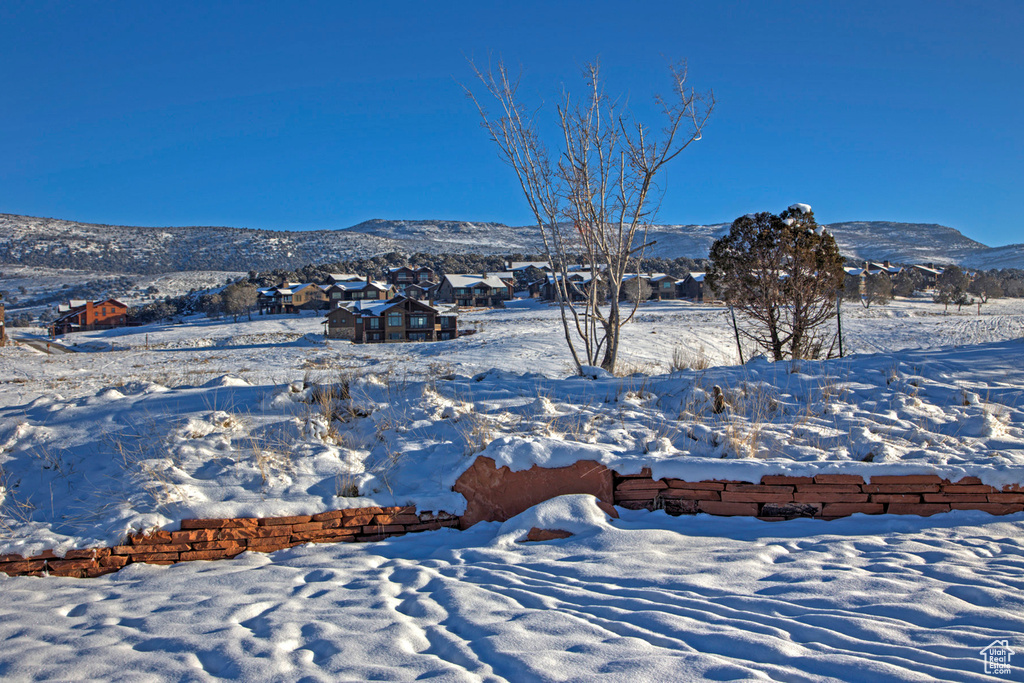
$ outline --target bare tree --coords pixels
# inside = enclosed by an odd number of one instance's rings
[[[249,284],[243,284],[235,283],[225,288],[222,293],[223,309],[225,313],[232,315],[235,322],[237,322],[239,317],[245,312],[251,321],[251,312],[257,301],[257,291],[255,287]]]
[[[874,273],[867,273],[865,280],[865,294],[863,300],[863,304],[865,308],[869,308],[871,304],[886,305],[893,299],[893,286],[891,276],[886,271],[879,271]]]
[[[673,96],[655,99],[661,108],[665,127],[655,132],[617,107],[617,102],[604,94],[597,62],[585,67],[586,94],[578,100],[566,92],[557,109],[557,123],[561,134],[557,153],[553,158],[541,137],[531,111],[525,107],[518,91],[519,77],[513,77],[502,62],[485,70],[471,64],[485,94],[498,105],[494,116],[471,89],[466,88],[503,160],[513,168],[534,218],[555,275],[555,289],[566,341],[576,367],[597,366],[614,373],[620,342],[620,329],[636,314],[637,302],[619,305],[624,278],[628,272],[637,272],[660,196],[653,180],[666,164],[699,139],[714,105],[713,93],[699,94],[686,87],[686,65],[670,67]],[[600,278],[604,286],[589,286],[583,301],[572,301],[572,284],[563,275],[579,255],[594,278]]]
[[[653,290],[647,279],[641,276],[637,275],[638,276],[627,279],[624,283],[622,288],[627,300],[635,304],[645,301],[651,298]]]
[[[733,222],[729,234],[713,243],[710,254],[711,264],[704,282],[751,322],[739,331],[771,354],[775,360],[809,358],[821,355],[829,339],[822,326],[836,316],[837,299],[845,277],[843,262],[833,237],[817,224],[809,206],[797,204],[778,216],[765,212],[742,217]]]

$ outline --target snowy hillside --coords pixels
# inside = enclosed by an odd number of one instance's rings
[[[414,253],[539,254],[544,248],[534,226],[511,227],[498,223],[437,220],[371,220],[346,229],[293,232],[220,227],[152,228],[98,225],[52,219],[0,214],[0,263],[95,271],[150,274],[189,270],[242,271],[297,267],[393,252]],[[958,230],[940,225],[884,222],[849,222],[828,225],[844,254],[853,258],[913,263],[930,262],[943,263],[958,262],[973,268],[1024,268],[1024,244],[992,248],[963,236]],[[658,225],[651,228],[648,238],[656,242],[645,256],[705,258],[714,240],[728,231],[729,223],[709,225]]]

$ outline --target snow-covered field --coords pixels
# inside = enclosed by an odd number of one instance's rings
[[[1024,626],[1024,515],[998,519],[983,513],[953,513],[930,518],[854,518],[825,523],[808,520],[774,523],[739,518],[669,517],[662,512],[622,512],[622,519],[610,521],[584,496],[551,500],[504,524],[482,523],[468,531],[426,532],[374,544],[303,547],[267,555],[248,553],[230,561],[189,563],[168,567],[133,565],[116,574],[93,580],[20,578],[0,580],[5,600],[0,601],[0,675],[6,680],[198,681],[217,680],[660,681],[733,680],[822,681],[1021,680],[1015,662],[1010,676],[985,676],[981,649],[1003,639],[1019,650]],[[576,531],[570,538],[537,544],[515,543],[536,522]]]
[[[651,465],[656,477],[755,479],[764,473],[819,472],[975,474],[989,483],[1024,482],[1024,300],[1002,300],[948,315],[931,302],[909,300],[870,309],[844,307],[847,359],[793,364],[755,360],[739,367],[727,313],[719,307],[670,302],[646,305],[626,334],[624,364],[639,372],[622,378],[572,378],[554,307],[530,301],[463,315],[459,324],[478,333],[435,344],[363,345],[323,341],[319,317],[271,316],[87,333],[66,339],[88,352],[47,355],[23,346],[0,350],[0,455],[5,523],[0,553],[111,544],[129,530],[174,526],[185,517],[304,514],[342,507],[415,503],[421,510],[463,511],[465,502],[449,487],[480,452],[516,469],[593,458],[625,472]],[[957,513],[925,519],[764,522],[630,512],[610,524],[577,499],[546,511],[565,529],[572,505],[586,523],[575,538],[524,547],[493,523],[465,532],[431,532],[375,545],[305,548],[225,562],[165,568],[135,566],[100,580],[0,579],[5,597],[0,677],[79,678],[63,671],[74,662],[89,678],[405,679],[436,676],[442,680],[693,679],[969,679],[982,671],[977,651],[999,636],[1021,646],[1022,518]],[[675,348],[682,347],[695,369],[669,373]],[[716,384],[726,393],[728,410],[713,414],[709,395]]]

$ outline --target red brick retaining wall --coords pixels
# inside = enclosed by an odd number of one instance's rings
[[[778,520],[802,517],[833,519],[858,513],[875,514],[908,514],[926,516],[952,510],[981,510],[998,515],[1024,511],[1024,487],[1014,484],[1000,489],[983,484],[977,477],[967,477],[955,482],[932,475],[873,476],[867,484],[860,475],[822,474],[811,477],[765,475],[759,483],[730,480],[688,482],[677,479],[652,479],[649,469],[638,475],[614,475],[614,504],[631,509],[663,509],[674,515],[704,513],[729,516],[754,516],[763,519]]]
[[[129,536],[124,545],[68,551],[62,559],[50,551],[28,558],[17,555],[0,555],[0,571],[9,575],[49,575],[80,577],[92,577],[114,572],[131,563],[170,564],[183,561],[223,559],[233,557],[245,551],[269,552],[308,543],[357,542],[374,541],[407,533],[458,526],[459,516],[442,513],[417,514],[414,507],[368,507],[324,512],[316,515],[274,518],[198,519],[182,520],[180,531],[157,531]]]
[[[834,519],[858,513],[927,515],[954,510],[981,510],[998,515],[1024,511],[1024,486],[1013,484],[1000,489],[982,484],[975,476],[952,482],[934,475],[873,476],[867,484],[860,475],[826,474],[804,477],[765,475],[759,483],[731,480],[689,482],[677,479],[652,479],[649,469],[637,475],[621,475],[589,461],[565,468],[535,468],[514,474],[506,467],[496,468],[493,460],[481,458],[454,489],[462,488],[472,504],[463,517],[445,513],[417,513],[414,507],[372,507],[330,511],[314,515],[273,518],[185,519],[179,530],[130,535],[121,546],[69,550],[62,559],[49,550],[36,556],[0,555],[0,572],[13,575],[92,577],[114,572],[132,563],[169,564],[183,561],[231,558],[245,551],[270,552],[307,543],[364,542],[444,527],[465,528],[481,518],[503,521],[542,499],[570,493],[592,493],[602,500],[630,509],[663,509],[673,515],[704,513],[727,516],[752,516],[773,521],[803,517]],[[480,507],[489,500],[489,511]]]

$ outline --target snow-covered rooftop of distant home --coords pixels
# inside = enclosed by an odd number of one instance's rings
[[[551,268],[550,264],[546,261],[514,261],[509,264],[509,270],[512,271],[526,270],[532,267],[541,270],[550,270]]]
[[[698,282],[703,282],[705,278],[706,273],[699,271],[691,271],[686,278],[679,281],[684,282],[688,278]]]
[[[332,281],[336,282],[360,280],[364,279],[364,276],[352,273],[330,273],[327,277]]]
[[[452,287],[461,288],[467,288],[482,285],[495,289],[505,288],[507,285],[501,278],[496,275],[489,274],[485,276],[480,274],[448,274],[443,277],[450,283]]]
[[[359,291],[371,287],[383,290],[387,290],[390,286],[387,282],[379,281],[373,281],[367,282],[365,279],[360,281],[347,282],[338,282],[332,286],[346,291]]]

